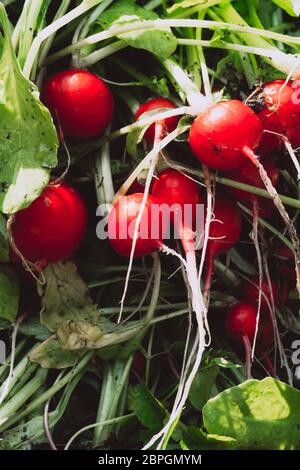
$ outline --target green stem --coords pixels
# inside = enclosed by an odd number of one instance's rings
[[[286,245],[289,249],[293,250],[293,245],[285,236],[266,221],[263,218],[259,217],[258,219],[260,224],[265,227],[270,231]],[[242,210],[246,213],[252,218],[252,210],[249,209],[242,204],[238,203]]]
[[[39,55],[38,60],[37,67],[40,68],[43,64],[43,63],[47,56],[51,47],[55,37],[55,33],[52,34],[52,35],[45,40],[41,46]],[[58,9],[53,19],[53,22],[64,16],[69,7],[71,0],[62,0]]]
[[[246,184],[231,180],[225,177],[215,175],[215,181],[226,186],[227,186],[243,190],[248,192],[268,199],[272,199],[269,193],[264,189],[262,189]],[[185,165],[179,164],[176,162],[169,161],[170,166],[186,172],[192,175],[199,176],[202,180],[204,177],[201,171]],[[293,208],[300,209],[300,200],[288,197],[284,195],[279,195],[279,197],[284,204]]]
[[[205,10],[209,8],[219,4],[223,2],[225,0],[206,0],[205,2],[201,2],[201,4],[200,5],[196,5],[189,8],[181,9],[178,4],[177,8],[176,4],[171,7],[170,12],[170,17],[175,19],[184,18],[189,18],[193,15],[197,13],[202,13],[204,9]]]
[[[181,302],[179,303],[165,304],[161,305],[157,304],[156,309],[156,311],[171,310],[169,309],[176,308],[181,308],[185,307],[186,303],[187,302]],[[118,313],[119,311],[119,307],[112,307],[108,308],[101,308],[101,314],[106,315],[113,315]],[[133,307],[124,307],[124,313],[130,313],[135,310],[136,310],[136,307],[132,306]],[[139,309],[140,312],[147,312],[149,307],[148,306],[144,306]]]
[[[251,46],[225,42],[226,41],[216,41],[185,39],[180,39],[179,37],[178,42],[179,45],[191,46],[195,46],[197,45],[202,47],[223,49],[224,50],[232,50],[238,52],[242,54],[252,54],[264,57],[267,61],[266,56],[271,60],[268,60],[274,67],[286,73],[290,72],[289,71],[285,64],[284,66],[280,65],[280,60],[281,58],[284,64],[286,61],[286,53],[275,49],[274,50],[263,48]]]
[[[0,409],[0,426],[3,424],[8,423],[10,418],[16,421],[20,420],[20,414],[16,413],[23,404],[43,385],[47,375],[48,371],[44,369],[39,369],[36,374],[34,378],[29,382],[4,405]],[[26,410],[28,413],[28,408]]]
[[[102,426],[119,423],[123,421],[126,421],[134,417],[135,417],[135,413],[130,413],[130,414],[112,419],[107,421],[98,423],[94,423],[83,428],[76,432],[70,439],[67,443],[64,449],[64,450],[68,450],[71,445],[76,438],[81,434],[84,432],[94,428],[98,426]]]
[[[81,372],[90,360],[94,353],[93,351],[90,351],[85,354],[74,368],[63,377],[61,379],[58,383],[56,383],[26,406],[26,409],[18,413],[14,413],[15,409],[12,402],[11,410],[14,414],[0,427],[2,432],[16,422],[21,420],[42,404],[49,400],[53,396],[60,390],[70,382],[77,374]],[[1,415],[2,409],[0,409],[0,417]],[[18,393],[22,394],[23,390]],[[42,373],[45,370],[41,369]],[[31,393],[28,398],[33,394]]]
[[[110,146],[108,142],[103,145],[103,146],[97,154],[95,161],[95,183],[98,206],[105,206],[104,212],[102,214],[104,217],[108,215],[115,192],[114,189],[110,161]],[[107,133],[110,129],[109,127]]]
[[[108,363],[104,374],[98,411],[97,416],[97,422],[100,423],[114,418],[117,410],[121,394],[126,384],[133,358],[132,356],[125,362],[117,358],[113,365]],[[93,443],[93,447],[96,447],[109,438],[111,431],[111,427],[106,425],[95,427]]]
[[[29,359],[27,355],[18,363],[18,364],[13,370],[11,376],[7,376],[9,377],[3,382],[0,389],[1,403],[3,402],[11,390],[15,385],[22,377],[25,372],[27,367],[28,367]]]
[[[100,397],[96,419],[96,423],[100,423],[106,420],[109,413],[111,398],[113,396],[115,383],[114,378],[113,369],[108,361],[108,363],[105,366],[103,373],[103,377]],[[98,445],[104,426],[100,426],[95,427],[94,432],[93,443],[94,447]]]
[[[80,5],[79,5],[60,18],[56,20],[48,26],[38,33],[33,42],[27,57],[24,67],[23,72],[26,78],[30,77],[32,68],[40,49],[41,44],[48,38],[52,36],[56,32],[60,29],[67,25],[72,21],[86,12],[102,1],[100,0],[83,0]]]
[[[33,40],[34,35],[36,30],[37,22],[40,12],[44,2],[43,0],[30,0],[30,2],[26,2],[27,8],[26,12],[24,14],[24,20],[21,25],[20,30],[18,45],[18,58],[21,69],[24,65]]]
[[[299,58],[290,54],[287,54],[281,51],[269,42],[262,38],[253,34],[248,34],[248,30],[249,26],[230,3],[225,4],[215,8],[215,9],[224,21],[232,23],[232,25],[239,25],[247,29],[247,33],[239,32],[238,36],[249,46],[254,48],[253,51],[263,49],[269,50],[269,53],[261,54],[264,58],[264,60],[275,68],[287,74],[291,71],[296,72],[299,68]],[[285,43],[292,43],[287,41],[287,36],[271,32],[271,35],[265,35],[265,37],[278,40]],[[261,32],[260,36],[264,36]],[[259,30],[259,28],[253,28]]]
[[[39,365],[32,363],[30,363],[24,373],[20,378],[20,380],[16,383],[14,387],[12,387],[8,395],[7,396],[7,400],[9,400],[17,393],[22,389]]]
[[[295,73],[298,66],[298,56],[291,54],[284,54],[268,42],[261,38],[260,36],[281,41],[288,44],[300,44],[300,38],[277,33],[267,30],[262,30],[258,28],[253,28],[246,24],[239,24],[224,22],[218,22],[207,20],[183,19],[159,19],[155,20],[147,20],[134,22],[127,24],[92,35],[70,46],[68,46],[47,58],[47,63],[50,63],[86,46],[111,38],[119,36],[121,34],[141,30],[145,30],[157,28],[172,27],[187,27],[212,29],[221,28],[225,28],[231,31],[235,31],[251,37],[251,46],[274,50],[280,52],[278,61],[272,61],[273,66],[286,72],[294,69]],[[33,57],[29,57],[27,68],[28,69]]]

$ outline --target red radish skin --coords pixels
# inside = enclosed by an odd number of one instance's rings
[[[294,81],[276,80],[266,84],[263,88],[259,96],[260,100],[262,98],[265,104],[265,108],[261,111],[258,114],[263,126],[264,130],[278,133],[286,137],[292,146],[296,148],[300,146],[300,85],[299,81]],[[268,132],[264,132],[261,148],[263,153],[269,154],[274,151],[283,149],[284,145],[283,138]]]
[[[146,367],[146,361],[145,357],[140,351],[136,351],[133,356],[132,369],[133,373],[138,377],[140,378],[144,375]]]
[[[175,206],[175,213],[171,212],[172,221],[179,231],[185,251],[193,250],[195,249],[194,240],[193,224],[196,216],[197,207],[201,202],[200,192],[198,184],[183,174],[176,170],[168,169],[159,174],[158,178],[153,182],[152,194],[159,200],[161,204],[165,204],[169,207]],[[190,220],[184,220],[184,211],[186,206],[191,207]]]
[[[246,357],[247,373],[249,379],[251,376],[251,346],[255,338],[257,315],[256,309],[252,304],[246,303],[239,303],[231,307],[228,312],[225,324],[225,329],[228,336],[231,340],[239,346],[244,346]],[[274,369],[270,360],[266,353],[274,343],[274,331],[272,322],[270,316],[260,318],[259,325],[257,351],[260,356],[264,356],[263,361],[268,364],[268,369],[274,376]]]
[[[251,305],[244,303],[240,303],[230,308],[227,316],[225,325],[225,329],[229,338],[239,346],[244,346],[245,354],[246,358],[247,378],[250,379],[251,377],[251,345],[253,341],[255,336],[256,326],[256,309]]]
[[[249,280],[251,281],[245,280],[240,287],[240,299],[252,305],[257,308],[258,304],[259,294],[259,277],[254,277]],[[262,313],[270,313],[270,307],[268,306],[268,302],[272,306],[271,294],[268,282],[267,280],[263,280],[261,288],[263,294],[261,298],[261,309]],[[272,292],[275,306],[279,305],[281,300],[284,302],[286,299],[280,299],[280,296],[278,286],[276,282],[272,280],[271,283]]]
[[[215,201],[214,210],[213,208],[214,217],[210,224],[206,255],[206,274],[204,291],[206,296],[210,290],[213,272],[213,268],[214,258],[221,253],[225,253],[235,245],[239,239],[241,231],[242,222],[241,215],[239,208],[235,202],[222,194],[216,196]]]
[[[256,317],[257,313],[255,308],[253,305],[246,303],[239,303],[230,308],[226,320],[225,327],[228,337],[233,341],[238,344],[243,345],[243,338],[245,335],[252,344],[255,335],[256,325]]]
[[[281,279],[287,282],[287,288],[295,288],[296,284],[296,274],[293,266],[293,262],[294,256],[292,250],[285,245],[279,245],[274,249],[274,254],[278,256],[279,266],[279,272]]]
[[[58,184],[51,184],[47,186],[39,197],[27,208],[16,213],[14,219],[12,226],[12,235],[14,242],[24,258],[33,263],[44,264],[60,261],[70,256],[78,247],[84,235],[87,222],[87,213],[83,200],[76,190],[63,182]]]
[[[175,130],[177,126],[179,120],[179,116],[174,116],[162,120],[155,123],[150,126],[145,132],[144,137],[149,144],[153,144],[155,137],[155,130],[156,124],[162,125],[162,134],[160,137],[162,138],[164,133],[169,133]],[[167,99],[163,98],[156,98],[142,104],[137,111],[135,117],[137,121],[144,113],[161,109],[175,109],[176,105],[171,101]]]
[[[223,195],[217,195],[215,201],[214,210],[213,208],[214,218],[211,222],[210,227],[208,246],[207,249],[211,256],[215,256],[221,253],[225,253],[235,245],[239,239],[241,231],[242,220],[239,208],[235,202]]]
[[[127,195],[135,193],[143,193],[145,189],[145,185],[142,184],[136,179],[130,187],[128,191],[127,190]]]
[[[254,199],[257,203],[258,210],[260,217],[270,218],[274,212],[274,205],[272,200],[257,196],[247,191],[232,187],[228,187],[227,189],[235,199],[253,209],[253,205]],[[258,170],[250,161],[246,161],[242,166],[237,169],[224,173],[224,176],[232,180],[253,186],[254,187],[264,189],[265,187]],[[278,185],[280,173],[274,162],[269,159],[264,159],[261,161],[274,187]]]
[[[262,138],[262,125],[259,119],[256,115],[248,106],[237,100],[231,100],[227,101],[222,101],[209,107],[209,108],[198,114],[191,127],[189,135],[189,142],[193,152],[200,162],[204,163],[209,167],[221,170],[231,170],[239,167],[246,161],[245,149],[249,148],[252,150],[257,148]]]
[[[118,203],[113,207],[108,219],[108,234],[111,246],[119,254],[126,257],[130,257],[132,248],[134,231],[135,225],[143,199],[143,193],[134,193],[120,198]],[[155,197],[148,195],[139,226],[139,233],[136,242],[134,257],[142,257],[154,252],[159,248],[163,235],[162,218],[159,209],[159,202]],[[140,235],[144,233],[148,234],[147,239]],[[155,235],[153,238],[151,234]]]
[[[72,69],[70,70],[62,71],[52,76],[46,81],[42,91],[42,100],[51,112],[54,119],[62,130],[64,136],[83,140],[96,137],[102,133],[112,119],[113,109],[113,98],[109,88],[99,77],[85,70]]]

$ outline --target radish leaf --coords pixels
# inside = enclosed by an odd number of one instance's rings
[[[199,370],[195,377],[191,387],[189,395],[189,399],[195,409],[201,411],[203,407],[212,395],[212,390],[219,372],[219,367],[214,364],[210,364],[210,365]]]
[[[294,17],[298,17],[300,14],[300,0],[273,0],[273,2],[281,8],[285,10],[288,14]]]
[[[22,74],[12,46],[10,28],[4,7],[0,3],[0,16],[4,37],[3,51],[0,61],[0,194],[0,211],[10,214],[29,206],[32,201],[37,198],[49,180],[49,170],[57,165],[57,148],[58,144],[55,128],[49,112],[41,103],[38,96],[38,91],[34,84],[27,80]]]
[[[61,369],[73,366],[78,358],[78,352],[74,351],[67,351],[62,349],[57,339],[50,337],[42,343],[32,350],[29,354],[29,359],[33,362],[38,363],[41,367],[46,368],[50,368]]]
[[[194,426],[189,426],[183,433],[183,438],[180,444],[183,450],[232,450],[236,448],[236,440],[232,438],[225,436],[221,436],[206,434],[201,430]]]
[[[136,415],[136,416],[142,425],[154,432],[160,429],[163,424],[164,420],[166,416],[166,412],[163,406],[145,386],[141,385],[137,385],[130,390],[129,399],[129,407]]]
[[[6,225],[6,220],[3,215],[0,214],[0,262],[5,262],[9,261],[9,246],[8,235]]]
[[[169,28],[157,28],[149,30],[139,30],[126,33],[119,35],[118,38],[121,39],[129,45],[135,48],[140,48],[148,51],[162,58],[167,58],[174,52],[177,46],[177,40]],[[98,20],[101,26],[105,29],[143,20],[154,20],[159,17],[154,13],[136,5],[134,0],[117,0],[104,12]]]
[[[0,319],[5,320],[12,323],[15,321],[18,311],[19,295],[19,283],[16,275],[14,271],[10,266],[6,265],[2,265],[0,268]]]
[[[249,380],[235,387],[229,388],[207,402],[202,411],[205,428],[208,433],[222,436],[226,436],[236,439],[239,447],[255,449],[290,450],[300,449],[300,392],[292,387],[275,379],[269,377],[262,380]]]
[[[68,261],[49,265],[44,272],[46,283],[38,287],[42,300],[41,323],[47,327],[51,332],[56,332],[60,324],[67,321],[81,321],[96,325],[99,315],[96,307],[92,302],[89,296],[88,289],[86,285],[77,272],[75,264]]]

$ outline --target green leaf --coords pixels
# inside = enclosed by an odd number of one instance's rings
[[[39,318],[35,317],[30,317],[26,322],[22,322],[19,327],[19,331],[22,335],[34,338],[39,341],[43,341],[47,339],[49,336],[49,331],[45,326],[40,323]]]
[[[232,450],[236,448],[236,440],[232,438],[224,436],[217,436],[205,433],[201,430],[194,426],[190,426],[185,430],[183,434],[183,438],[180,444],[183,450]]]
[[[135,386],[130,390],[129,397],[129,407],[136,415],[136,416],[142,425],[154,432],[159,430],[163,426],[164,420],[166,416],[166,411],[162,405],[145,386],[139,384]]]
[[[2,435],[0,442],[0,450],[26,450],[31,449],[34,444],[40,444],[48,441],[45,434],[44,421],[44,415],[39,415],[33,417],[26,422],[22,422],[13,428],[6,431]],[[78,374],[68,385],[65,389],[57,407],[48,414],[48,421],[50,429],[53,430],[54,427],[62,417],[69,402],[71,396],[82,374]]]
[[[141,30],[125,33],[118,36],[119,39],[121,39],[129,45],[135,48],[140,48],[148,51],[156,55],[161,58],[167,58],[174,52],[177,46],[177,40],[169,28],[156,28],[151,30]],[[145,9],[136,5],[134,0],[117,0],[103,13],[99,19],[99,22],[104,29],[108,29],[112,26],[128,24],[129,23],[144,20],[153,20],[158,19],[158,15],[151,11]]]
[[[77,272],[76,264],[67,261],[49,265],[44,272],[46,284],[37,286],[42,299],[41,323],[47,327],[51,332],[56,332],[60,324],[67,321],[84,321],[94,325],[98,322],[99,313],[96,307],[92,302],[89,295],[88,288]]]
[[[29,206],[32,201],[37,198],[49,180],[50,174],[50,169],[55,167],[57,163],[57,149],[58,145],[56,131],[49,112],[40,102],[37,87],[23,76],[16,58],[11,41],[11,33],[4,7],[0,3],[0,18],[4,35],[4,43],[2,55],[0,61],[0,114],[1,118],[0,125],[0,211],[10,214]]]
[[[294,17],[298,17],[300,14],[300,0],[273,0],[273,2],[281,8],[285,10],[288,14]]]
[[[180,2],[177,2],[169,8],[167,10],[168,13],[171,13],[175,11],[180,8],[181,9],[189,8],[192,7],[199,6],[199,12],[202,8],[206,9],[221,2],[225,0],[184,0]]]
[[[212,390],[219,372],[219,367],[216,365],[209,365],[209,366],[199,370],[196,375],[192,384],[189,395],[189,399],[195,409],[201,411],[206,402],[208,401],[211,396]]]
[[[6,221],[5,217],[1,214],[0,215],[0,262],[5,262],[9,261],[9,247],[8,234],[6,226]]]
[[[14,271],[10,266],[6,265],[1,265],[0,268],[0,319],[13,323],[16,318],[18,312],[19,296],[19,284],[18,279]]]
[[[72,351],[63,350],[59,344],[58,340],[53,337],[49,337],[48,339],[39,345],[29,353],[29,359],[33,362],[37,363],[43,368],[48,368],[61,369],[73,366],[78,358],[78,352]]]
[[[287,384],[271,378],[267,378],[261,381],[255,380],[249,380],[240,385],[226,390],[207,402],[202,411],[205,428],[211,434],[227,436],[237,440],[239,448],[283,450],[300,449],[300,392]]]

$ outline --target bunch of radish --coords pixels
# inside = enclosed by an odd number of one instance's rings
[[[237,170],[243,166],[247,159],[255,166],[264,184],[280,214],[286,226],[292,242],[294,251],[296,276],[297,276],[297,288],[300,293],[300,253],[299,240],[294,226],[272,183],[264,167],[255,153],[255,149],[259,147],[263,137],[263,126],[261,121],[257,115],[245,104],[237,100],[229,100],[227,101],[222,101],[209,107],[205,110],[199,113],[192,125],[189,134],[189,142],[193,152],[199,161],[214,169],[221,170]],[[292,98],[287,104],[292,107]],[[297,117],[296,113],[292,112],[292,116]],[[300,103],[296,109],[300,108]]]
[[[78,247],[83,238],[86,229],[87,219],[87,212],[83,200],[76,190],[59,179],[49,184],[38,198],[26,209],[20,211],[13,216],[10,221],[10,230],[12,250],[11,257],[16,260],[22,260],[29,269],[40,271],[49,263],[57,262],[70,256]],[[113,107],[113,97],[108,87],[100,78],[86,70],[71,69],[60,72],[52,76],[45,82],[42,92],[42,99],[50,110],[62,136],[80,140],[90,139],[102,133],[109,123],[112,117]]]

